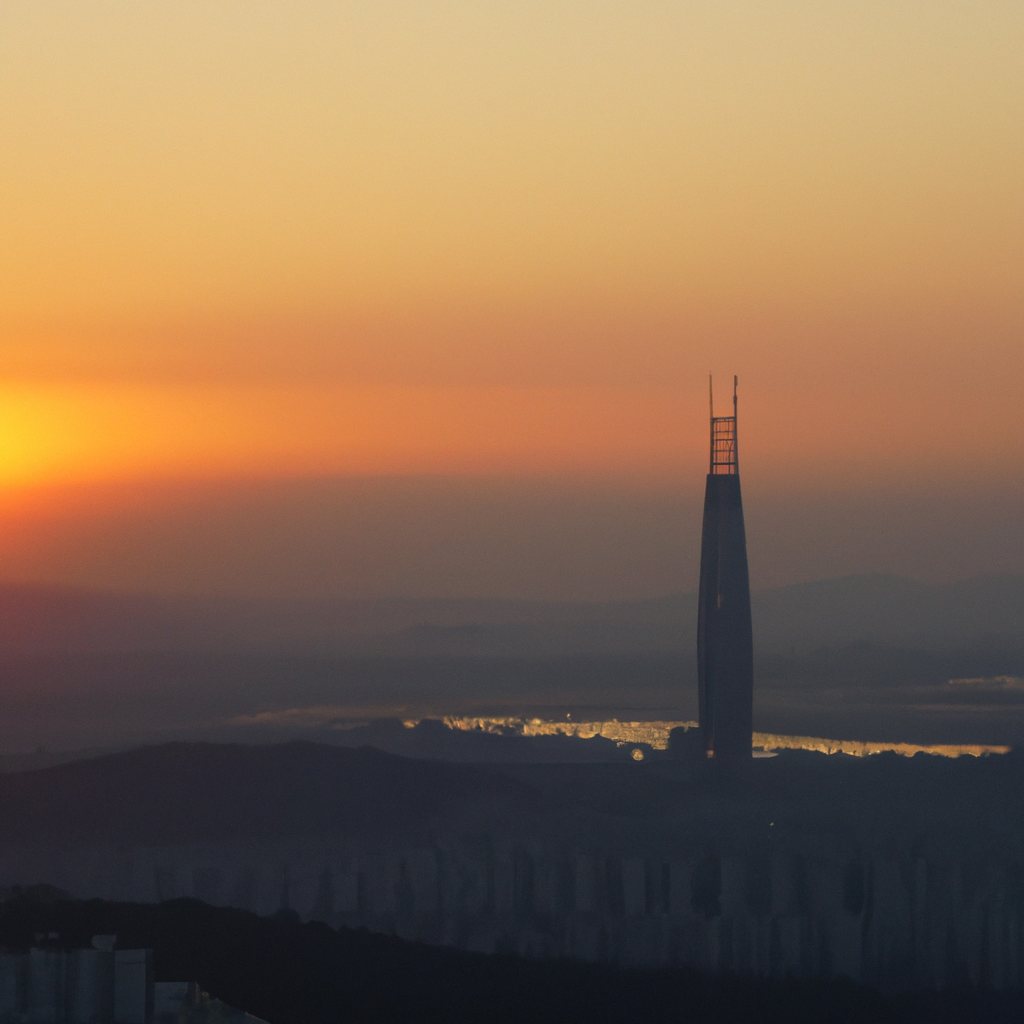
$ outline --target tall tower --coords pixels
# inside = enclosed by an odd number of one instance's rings
[[[732,415],[715,417],[711,394],[711,446],[703,518],[698,615],[698,673],[700,725],[705,754],[716,762],[737,763],[751,758],[752,738],[753,656],[749,580],[738,464],[737,427],[737,380],[735,376]]]

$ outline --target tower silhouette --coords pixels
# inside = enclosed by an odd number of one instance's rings
[[[737,763],[751,758],[752,734],[753,649],[748,566],[738,464],[737,427],[737,380],[734,376],[732,416],[715,417],[711,393],[711,445],[703,517],[698,616],[698,661],[699,721],[705,755],[717,762]]]

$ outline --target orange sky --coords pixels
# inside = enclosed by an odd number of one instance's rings
[[[591,480],[664,491],[700,483],[706,442],[706,373],[741,376],[743,479],[766,494],[791,486],[823,498],[912,480],[929,489],[1024,471],[1024,131],[1024,9],[1019,2],[695,2],[434,3],[243,2],[52,3],[12,0],[0,15],[0,486],[4,508],[53,488],[125,481],[412,474]]]

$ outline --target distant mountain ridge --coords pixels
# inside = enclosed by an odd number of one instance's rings
[[[0,656],[141,652],[238,653],[281,652],[422,655],[480,655],[547,656],[693,650],[696,627],[696,594],[689,593],[642,600],[592,603],[478,599],[260,600],[120,594],[10,584],[0,586]],[[862,641],[941,649],[989,636],[1016,640],[1024,637],[1024,575],[988,575],[949,584],[932,585],[885,574],[865,574],[756,591],[753,596],[755,643],[762,653],[798,651]]]
[[[481,766],[470,768],[438,761],[415,761],[367,747],[355,750],[305,741],[251,747],[239,744],[172,743],[115,753],[28,772],[0,776],[0,816],[4,843],[78,843],[83,845],[119,842],[153,845],[209,841],[274,840],[296,835],[323,836],[358,828],[384,828],[394,832],[424,823],[460,802],[524,802],[537,799],[531,788]]]

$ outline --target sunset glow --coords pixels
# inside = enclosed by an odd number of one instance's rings
[[[74,3],[19,0],[0,10],[0,175],[0,491],[9,504],[21,489],[155,479],[275,479],[399,474],[638,481],[645,487],[701,486],[707,373],[741,376],[741,451],[748,485],[832,495],[901,483],[958,487],[993,471],[1008,479],[1024,468],[1024,437],[1017,412],[1024,375],[1024,13],[1020,3],[696,3],[401,3]]]

